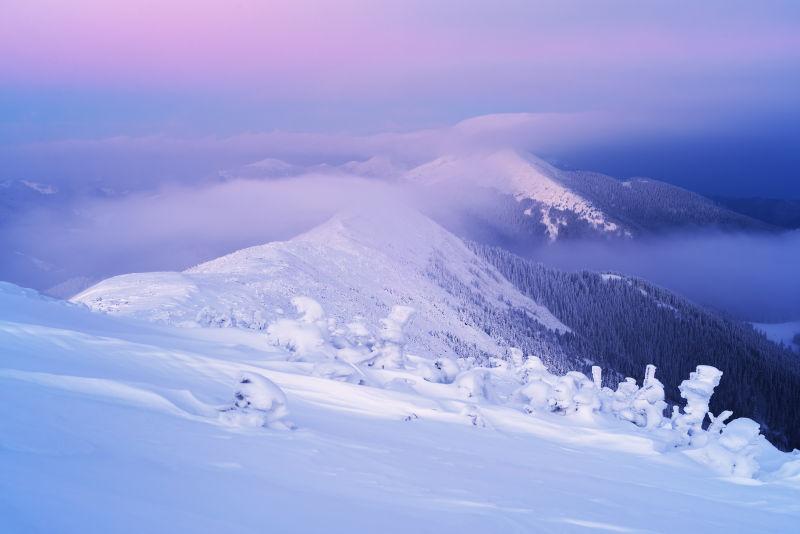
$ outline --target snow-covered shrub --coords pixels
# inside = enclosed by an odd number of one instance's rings
[[[533,355],[529,355],[522,364],[518,372],[518,378],[524,384],[512,395],[516,400],[525,404],[525,408],[530,414],[539,410],[552,410],[551,401],[554,395],[553,386],[557,378],[548,371],[541,359]]]
[[[284,419],[288,414],[286,395],[278,386],[268,379],[260,375],[250,372],[241,374],[234,395],[234,401],[232,406],[223,410],[221,414],[222,421],[229,425],[238,426],[281,428],[293,428],[293,425]]]
[[[267,329],[268,338],[272,344],[286,348],[293,353],[295,359],[300,360],[319,351],[328,339],[329,325],[321,305],[309,297],[294,297],[291,302],[301,317],[294,319],[279,319],[271,324]]]
[[[430,382],[448,384],[452,383],[460,372],[460,368],[456,362],[450,358],[442,357],[430,362],[421,362],[418,366],[418,374],[425,380]]]
[[[489,370],[482,368],[475,368],[460,373],[456,378],[454,383],[461,396],[467,399],[478,400],[478,399],[487,400],[494,400],[494,393],[491,382],[490,374]]]
[[[558,378],[552,388],[552,394],[549,403],[552,410],[564,413],[570,413],[576,409],[574,401],[574,396],[578,390],[578,386],[575,379],[568,373],[568,374]]]
[[[729,410],[726,410],[719,414],[721,415],[715,417],[710,411],[708,414],[708,416],[711,422],[706,432],[710,435],[719,435],[722,431],[725,426],[725,421],[733,415],[733,412]]]
[[[518,402],[522,402],[529,413],[544,410],[567,414],[579,413],[585,416],[600,410],[601,404],[599,392],[594,383],[578,372],[569,372],[565,375],[560,377],[549,373],[538,358],[530,357],[526,362],[528,369],[526,375],[527,383],[515,391],[513,397]]]
[[[613,394],[611,401],[611,411],[618,417],[624,420],[639,424],[641,427],[643,422],[640,417],[636,416],[640,413],[632,406],[639,389],[635,379],[627,376],[624,381],[620,382]]]
[[[531,355],[529,355],[524,361],[519,369],[519,380],[523,383],[527,383],[536,380],[540,380],[544,377],[552,377],[548,370],[539,357]]]
[[[573,397],[574,409],[577,414],[586,417],[588,417],[597,412],[601,411],[602,405],[601,394],[601,390],[596,387],[593,381],[585,379],[578,383],[579,388]]]
[[[514,397],[519,401],[526,405],[526,409],[530,413],[540,410],[550,410],[550,400],[553,396],[553,388],[549,383],[539,378],[534,378],[520,388],[516,391]]]
[[[732,421],[726,425],[722,425],[721,435],[714,435],[709,432],[708,441],[704,446],[686,452],[692,457],[700,462],[708,465],[721,474],[735,477],[750,478],[754,477],[759,471],[759,465],[756,458],[759,447],[759,442],[764,439],[760,434],[760,426],[753,420],[746,418],[740,418]]]
[[[403,329],[414,313],[414,309],[407,306],[394,306],[389,316],[381,320],[381,328],[379,336],[380,343],[373,349],[373,355],[368,365],[383,369],[401,369],[406,367],[407,361],[404,351],[405,341]]]
[[[354,365],[360,364],[368,360],[374,356],[373,351],[376,341],[360,317],[358,317],[351,322],[346,324],[343,328],[332,325],[329,327],[331,331],[330,339],[330,343],[335,351],[336,358]]]
[[[702,426],[709,409],[709,403],[715,388],[719,383],[723,373],[715,367],[704,365],[698,365],[695,372],[691,373],[689,379],[683,381],[679,386],[680,394],[686,401],[682,414],[677,407],[673,410],[672,421],[673,427],[677,432],[681,441],[685,443],[693,443],[695,436],[702,436]]]
[[[557,379],[552,389],[552,395],[549,400],[549,404],[552,410],[566,414],[571,414],[580,411],[585,415],[601,408],[599,398],[592,382],[587,379],[581,372],[571,371],[565,375]]]
[[[664,385],[655,377],[656,367],[651,364],[646,367],[645,379],[642,387],[634,394],[631,405],[633,411],[636,424],[652,430],[660,427],[664,420],[664,411],[667,406],[665,399]]]

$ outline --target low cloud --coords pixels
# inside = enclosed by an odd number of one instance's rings
[[[620,272],[640,277],[684,295],[696,302],[726,311],[741,319],[754,321],[777,322],[797,319],[800,315],[800,232],[795,231],[779,235],[769,234],[740,234],[698,233],[674,235],[667,237],[646,239],[628,243],[567,243],[541,248],[531,253],[532,258],[570,271],[582,269]]]
[[[8,253],[7,260],[0,266],[0,278],[44,289],[71,277],[101,278],[120,273],[157,270],[181,270],[198,263],[244,247],[290,238],[324,221],[337,211],[367,203],[396,201],[397,196],[388,185],[349,176],[306,176],[267,181],[239,180],[193,187],[175,186],[163,188],[153,193],[138,193],[115,199],[82,199],[70,209],[39,209],[26,214],[13,225],[0,229],[0,248]]]

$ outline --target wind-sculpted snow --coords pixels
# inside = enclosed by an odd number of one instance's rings
[[[331,320],[322,304],[307,298],[295,299],[298,312],[287,311],[282,320],[318,327],[322,342],[304,351],[302,358],[263,331],[229,328],[177,328],[99,314],[0,283],[0,471],[0,529],[4,532],[254,532],[409,531],[423,527],[438,532],[583,532],[588,528],[622,531],[787,532],[799,521],[800,456],[776,451],[759,435],[756,423],[721,413],[705,431],[694,426],[688,442],[676,422],[684,412],[668,418],[659,402],[664,397],[654,369],[648,369],[641,387],[631,379],[615,390],[603,386],[599,368],[590,379],[580,373],[552,374],[536,356],[513,349],[486,362],[440,360],[410,351],[404,331],[420,317],[405,307],[390,309],[383,315],[339,323]],[[701,369],[681,387],[690,394],[693,420],[713,391],[710,369]],[[337,366],[351,373],[320,372]],[[380,360],[388,348],[395,357]]]
[[[512,310],[526,316],[542,330],[556,335],[568,331],[547,309],[521,294],[486,262],[481,260],[456,237],[414,210],[379,206],[338,214],[326,223],[289,241],[272,243],[242,250],[178,273],[149,273],[118,276],[102,282],[78,295],[73,299],[99,311],[184,326],[239,327],[261,331],[292,307],[291,302],[297,295],[307,295],[323,304],[331,317],[341,322],[357,319],[384,317],[395,304],[411,306],[419,312],[407,329],[408,344],[419,353],[456,357],[471,351],[486,354],[497,352],[504,340],[488,335],[484,324],[463,319],[464,311],[476,306],[470,295],[456,294],[430,273],[435,265],[446,265],[448,276],[484,298],[480,306],[503,313]]]

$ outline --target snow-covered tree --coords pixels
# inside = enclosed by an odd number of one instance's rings
[[[405,356],[405,336],[403,330],[414,313],[414,309],[407,306],[394,306],[388,316],[381,320],[381,326],[378,345],[374,348],[372,357],[368,364],[372,367],[383,369],[400,369],[405,368],[408,362]]]
[[[667,407],[665,400],[664,386],[659,380],[655,378],[656,367],[650,363],[646,368],[645,377],[642,388],[638,389],[633,397],[631,406],[635,414],[635,421],[638,425],[643,426],[649,430],[652,430],[660,427],[664,420],[664,411]]]
[[[635,423],[642,422],[640,417],[638,417],[638,411],[632,406],[639,389],[634,378],[626,377],[625,380],[620,382],[613,394],[611,401],[611,411],[619,418]]]
[[[691,373],[689,379],[683,381],[679,386],[680,394],[687,401],[682,412],[675,406],[672,417],[673,428],[678,432],[680,442],[692,444],[695,436],[703,435],[702,425],[709,410],[709,403],[715,389],[719,384],[723,372],[714,367],[705,365],[698,365],[695,372]]]

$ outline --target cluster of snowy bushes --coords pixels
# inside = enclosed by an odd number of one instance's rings
[[[465,400],[462,412],[477,426],[487,426],[479,406],[489,403],[506,405],[530,414],[552,413],[573,417],[582,422],[592,422],[596,418],[607,417],[629,422],[647,432],[667,448],[681,449],[698,461],[709,465],[722,474],[740,477],[754,477],[759,468],[756,457],[765,440],[757,423],[743,417],[726,423],[733,413],[726,411],[715,417],[709,410],[709,401],[723,374],[712,366],[700,365],[678,388],[685,402],[683,407],[674,406],[668,416],[663,384],[657,379],[655,366],[647,365],[641,387],[634,378],[626,378],[613,389],[602,385],[602,369],[594,365],[591,378],[575,370],[562,375],[552,374],[539,358],[512,348],[505,354],[492,359],[489,366],[477,366],[469,359],[423,358],[407,354],[403,329],[413,315],[413,309],[396,305],[373,334],[361,318],[342,326],[326,316],[318,302],[306,297],[296,297],[292,302],[299,315],[296,319],[283,318],[269,325],[267,331],[270,342],[287,350],[291,361],[310,362],[312,374],[323,378],[379,387],[390,387],[398,378],[388,378],[384,371],[401,372],[409,378],[399,379],[412,384],[416,378],[448,388],[451,396]],[[222,413],[225,419],[236,424],[292,427],[285,421],[286,401],[281,389],[262,377],[247,373],[240,381],[233,406]]]
[[[685,406],[674,406],[670,417],[665,416],[666,404],[663,384],[655,377],[656,367],[647,365],[642,387],[630,376],[619,383],[616,390],[602,386],[602,370],[596,366],[592,367],[592,380],[581,373],[572,371],[562,376],[551,375],[538,358],[531,356],[523,364],[525,384],[516,391],[516,398],[531,412],[542,410],[591,418],[595,414],[607,414],[632,423],[655,434],[671,446],[684,449],[696,459],[710,465],[722,474],[748,478],[757,475],[758,465],[755,459],[759,444],[767,441],[760,434],[759,425],[750,419],[741,418],[725,423],[733,412],[725,411],[715,417],[709,410],[709,403],[715,388],[720,382],[722,372],[711,366],[700,365],[679,387]],[[706,429],[702,428],[708,417],[710,423]]]

